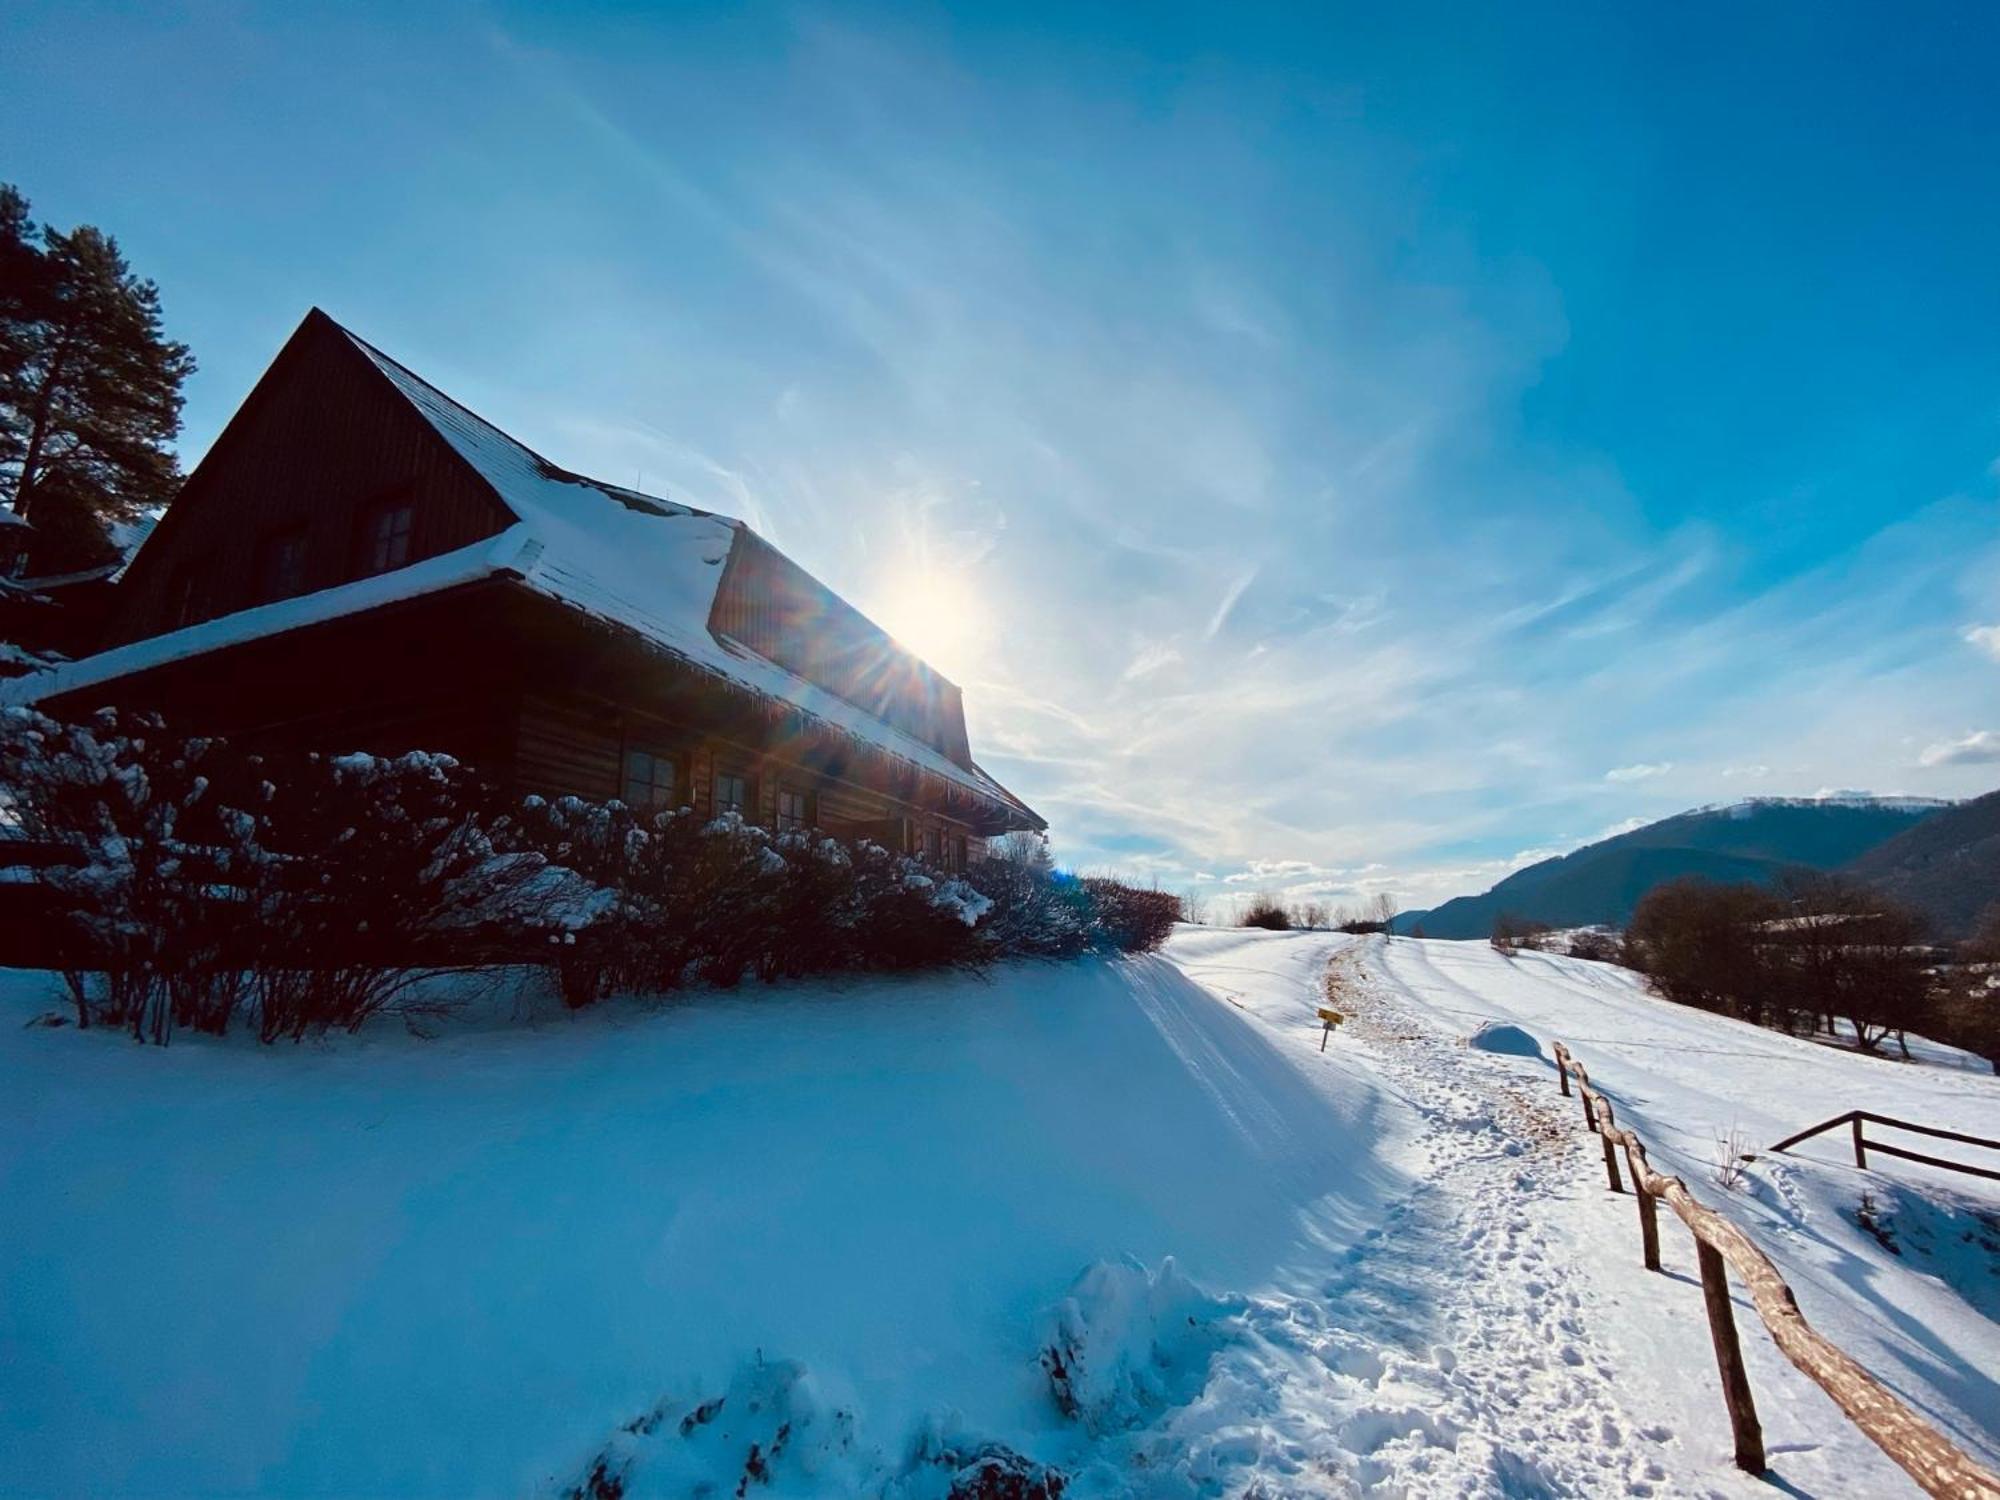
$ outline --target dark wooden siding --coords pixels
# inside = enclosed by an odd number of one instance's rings
[[[616,713],[606,706],[535,693],[523,698],[516,742],[516,774],[523,789],[551,797],[573,795],[600,801],[620,794],[622,736]]]
[[[270,537],[295,530],[304,540],[302,593],[329,587],[358,576],[360,529],[373,506],[407,495],[416,509],[410,561],[452,550],[504,529],[511,519],[490,490],[332,321],[315,312],[302,324],[188,481],[119,587],[120,600],[106,628],[107,644],[118,644],[178,627],[181,588],[192,587],[198,620],[260,603],[261,568]]]
[[[715,601],[710,626],[945,755],[959,765],[971,765],[960,689],[902,647],[864,616],[752,532],[740,532]]]

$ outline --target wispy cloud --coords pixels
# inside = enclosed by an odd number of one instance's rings
[[[1637,763],[1614,768],[1604,773],[1604,781],[1615,783],[1634,783],[1653,779],[1670,773],[1675,767],[1671,762]]]
[[[1974,731],[1959,739],[1939,742],[1926,747],[1918,757],[1919,764],[1926,767],[1979,764],[2000,762],[2000,731]]]
[[[1222,889],[1393,889],[1416,905],[1490,883],[1526,859],[1741,788],[1803,796],[1823,784],[1893,784],[1963,796],[1991,782],[1990,744],[1958,725],[2000,653],[2000,508],[1985,452],[1925,466],[1926,505],[1799,436],[1762,443],[1796,380],[1759,392],[1759,466],[1740,463],[1739,389],[1706,389],[1706,368],[1655,362],[1697,344],[1669,285],[1569,274],[1620,230],[1599,204],[1545,224],[1560,182],[1526,215],[1491,213],[1519,176],[1456,98],[1400,126],[1302,67],[1262,72],[1212,48],[1142,102],[1048,38],[1029,67],[963,29],[862,20],[811,5],[776,14],[766,47],[711,46],[699,28],[656,48],[574,45],[527,21],[446,53],[420,125],[469,122],[436,206],[402,200],[360,144],[326,199],[343,217],[285,247],[338,246],[309,267],[369,335],[559,461],[745,518],[861,608],[883,614],[916,575],[968,617],[954,658],[978,759],[1051,818],[1061,858]],[[190,427],[219,428],[254,374],[196,377]],[[1632,142],[1564,140],[1575,182],[1619,167]],[[1665,387],[1685,392],[1687,421],[1629,420],[1620,402]],[[343,230],[365,215],[394,228],[376,252]],[[1674,202],[1648,202],[1649,223],[1706,228]],[[449,296],[422,271],[451,266]]]
[[[1255,580],[1259,570],[1258,565],[1252,565],[1241,573],[1228,587],[1203,631],[1203,638],[1210,641],[1220,632],[1246,591]]]

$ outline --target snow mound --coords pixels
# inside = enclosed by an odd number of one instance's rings
[[[1041,1360],[1059,1411],[1097,1435],[1137,1427],[1191,1400],[1205,1385],[1212,1356],[1230,1337],[1230,1323],[1243,1311],[1242,1299],[1215,1298],[1181,1274],[1171,1256],[1154,1273],[1129,1257],[1121,1262],[1098,1262],[1087,1269],[1051,1314]]]
[[[1483,1024],[1466,1042],[1472,1049],[1494,1054],[1532,1058],[1541,1061],[1544,1055],[1536,1038],[1518,1026],[1490,1021]]]
[[[965,1438],[950,1421],[934,1418],[896,1461],[857,1440],[855,1411],[828,1399],[803,1362],[759,1359],[741,1365],[722,1393],[704,1398],[668,1397],[623,1427],[591,1458],[575,1481],[552,1492],[557,1500],[678,1500],[685,1496],[746,1495],[752,1488],[778,1496],[873,1494],[885,1500],[1057,1500],[1067,1477],[1006,1447]]]

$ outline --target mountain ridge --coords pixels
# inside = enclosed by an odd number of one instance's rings
[[[1935,817],[1927,818],[1856,858],[1843,868],[1845,873],[1861,879],[1922,912],[1929,920],[1936,936],[1950,940],[1970,936],[1984,911],[2000,901],[2000,789],[1956,804]]]
[[[1764,797],[1700,806],[1618,833],[1513,872],[1484,893],[1458,897],[1427,910],[1399,913],[1391,925],[1403,933],[1420,926],[1429,937],[1484,938],[1502,913],[1557,926],[1623,925],[1647,890],[1664,881],[1691,875],[1721,882],[1771,883],[1788,868],[1836,869],[1959,805],[1942,799],[1840,792],[1817,797]]]

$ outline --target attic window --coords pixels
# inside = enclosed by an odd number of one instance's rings
[[[384,503],[369,514],[363,537],[361,569],[364,576],[382,573],[407,564],[411,559],[414,522],[414,505],[409,500]]]

